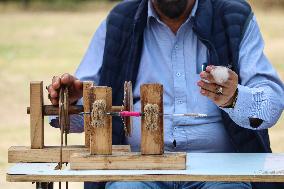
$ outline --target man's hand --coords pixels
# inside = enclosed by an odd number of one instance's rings
[[[83,83],[75,77],[67,73],[66,73],[61,76],[54,76],[52,80],[52,84],[50,84],[47,88],[49,94],[49,98],[52,104],[54,105],[58,105],[59,97],[59,92],[62,85],[65,85],[69,87],[69,103],[71,104],[75,102],[82,97],[82,95]]]
[[[218,83],[214,78],[210,72],[214,69],[214,66],[207,66],[206,71],[201,72],[200,74],[201,80],[197,83],[199,87],[201,87],[200,93],[204,96],[206,96],[211,99],[214,103],[220,107],[224,107],[229,106],[233,103],[234,97],[237,90],[238,80],[238,75],[233,71],[229,69],[228,70],[229,75],[228,80],[222,83]]]

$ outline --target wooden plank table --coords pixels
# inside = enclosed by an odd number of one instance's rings
[[[226,153],[189,153],[187,156],[187,170],[70,170],[69,166],[62,170],[54,170],[56,163],[19,163],[14,165],[8,170],[6,179],[10,182],[62,182],[66,181],[71,182],[100,181],[235,181],[258,182],[284,182],[284,153],[280,154],[255,154],[251,153],[247,154],[240,154],[234,153],[230,154]]]

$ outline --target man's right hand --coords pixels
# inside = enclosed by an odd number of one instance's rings
[[[81,98],[82,96],[83,90],[83,82],[82,82],[75,77],[67,73],[66,73],[61,76],[54,76],[52,80],[52,84],[50,84],[47,88],[49,94],[49,98],[52,104],[54,105],[58,105],[59,97],[59,92],[62,85],[65,85],[69,87],[69,103],[71,104],[75,102]]]

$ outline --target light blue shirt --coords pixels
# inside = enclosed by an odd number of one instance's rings
[[[156,14],[149,0],[148,21],[144,34],[144,42],[139,70],[136,83],[133,93],[134,97],[140,97],[140,85],[147,83],[161,83],[164,87],[164,113],[198,113],[207,114],[209,117],[202,118],[180,117],[164,117],[164,137],[166,150],[174,151],[203,152],[233,152],[231,142],[222,122],[221,109],[209,99],[201,95],[197,83],[200,79],[198,69],[203,63],[207,62],[207,47],[201,43],[193,31],[190,20],[195,14],[198,4],[197,0],[191,14],[175,35],[168,26],[163,23]],[[241,83],[238,87],[239,93],[237,102],[234,109],[224,109],[237,124],[244,128],[253,129],[250,125],[249,118],[258,118],[264,120],[263,124],[258,129],[265,129],[274,125],[280,117],[284,107],[284,87],[276,72],[263,53],[264,43],[255,18],[253,18],[249,24],[240,46],[239,62]],[[102,65],[104,50],[106,30],[106,22],[104,21],[97,30],[93,38],[84,58],[78,68],[75,75],[81,80],[91,80],[98,84],[100,76],[99,71]],[[140,142],[140,118],[134,118],[133,136],[127,139],[134,151],[139,150]],[[82,117],[72,116],[71,124],[71,128],[73,132],[83,131],[83,122]],[[134,111],[140,111],[140,100],[134,104]],[[173,144],[174,140],[176,140],[176,149]]]

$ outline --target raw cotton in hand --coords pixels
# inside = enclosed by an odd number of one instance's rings
[[[226,82],[228,80],[229,76],[229,72],[227,67],[219,66],[215,66],[213,70],[210,71],[212,72],[210,72],[213,77],[217,83],[221,83],[219,84]]]

